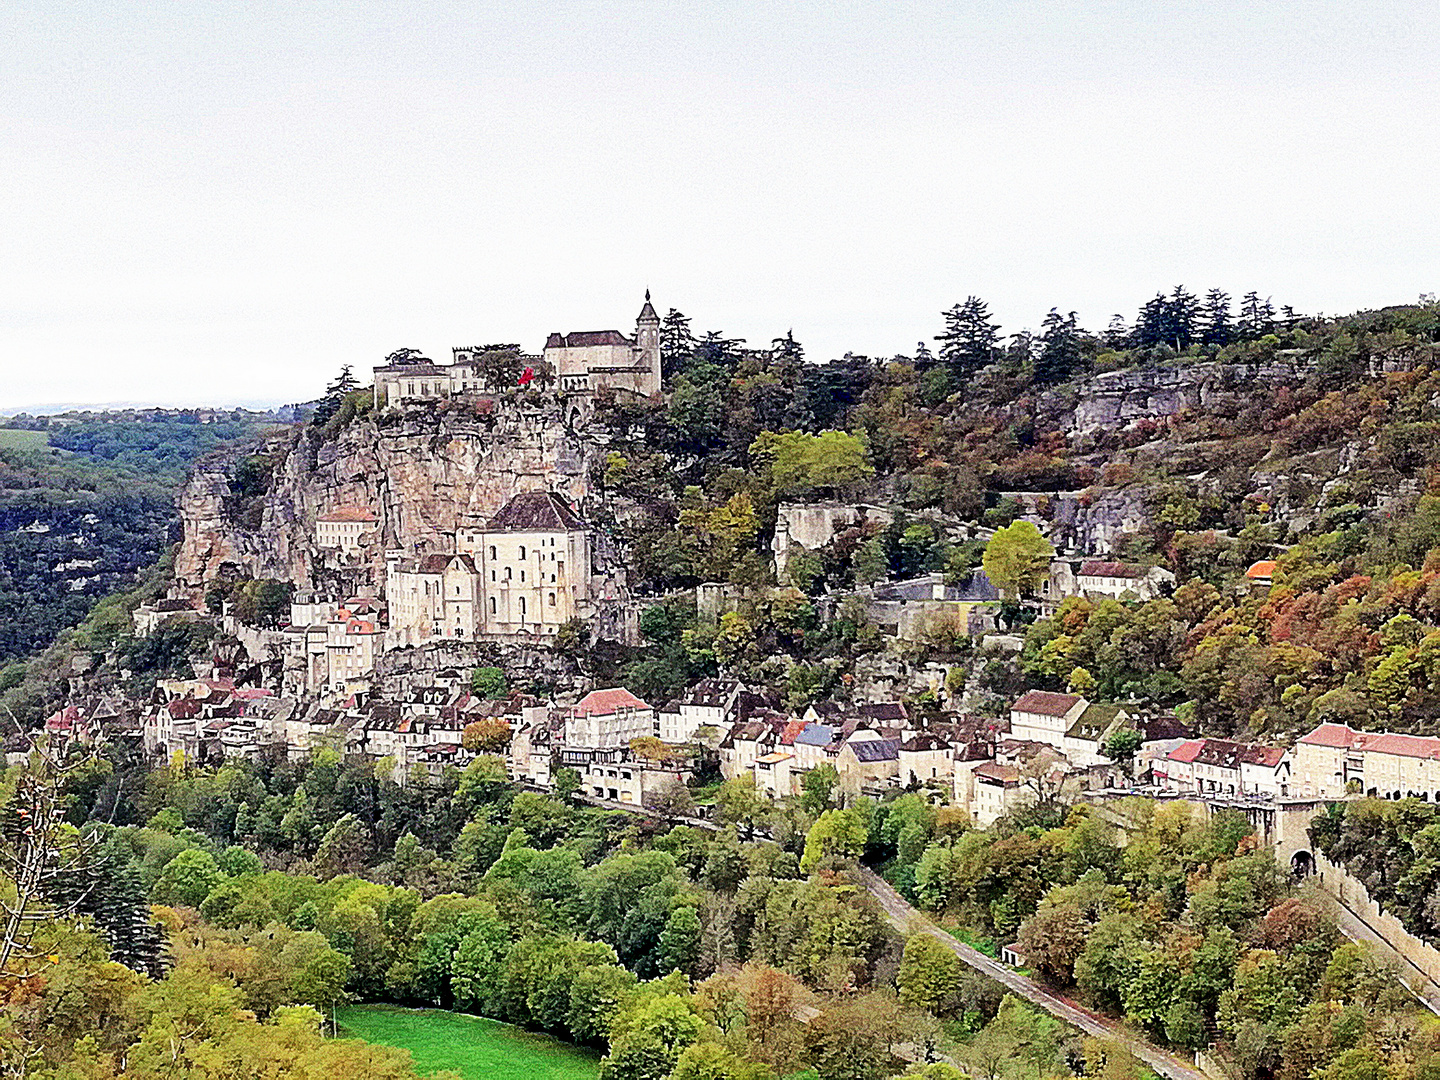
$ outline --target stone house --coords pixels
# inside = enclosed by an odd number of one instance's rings
[[[368,509],[356,506],[346,506],[317,516],[315,524],[315,538],[317,547],[324,549],[337,549],[345,553],[358,552],[375,532],[378,522],[375,514]]]
[[[667,743],[681,744],[690,742],[700,727],[725,728],[735,720],[744,687],[736,679],[706,678],[697,683],[678,699],[676,712],[669,716],[661,714],[659,737]]]
[[[1089,702],[1081,696],[1036,690],[1030,690],[1012,704],[1010,712],[1010,733],[1013,738],[1046,743],[1058,750],[1063,750],[1065,735],[1089,706]]]
[[[898,778],[903,787],[916,782],[922,784],[932,781],[950,782],[954,766],[954,752],[949,743],[931,733],[920,732],[911,735],[899,744],[898,751]]]
[[[563,710],[563,741],[567,747],[628,748],[631,739],[654,735],[655,713],[651,706],[625,688],[609,688],[590,692],[575,705]]]
[[[834,757],[841,788],[852,795],[895,783],[899,776],[899,755],[900,739],[885,739],[871,731],[862,731],[844,742]]]

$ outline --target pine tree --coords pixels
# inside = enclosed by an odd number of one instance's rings
[[[1204,321],[1201,333],[1201,339],[1204,344],[1219,347],[1230,344],[1234,337],[1230,307],[1230,295],[1217,288],[1211,288],[1206,295],[1204,309]]]
[[[1275,311],[1269,297],[1261,300],[1256,292],[1252,291],[1245,295],[1242,301],[1238,326],[1239,336],[1245,340],[1255,340],[1273,332]]]
[[[792,329],[782,338],[777,338],[772,341],[771,350],[772,360],[779,363],[799,363],[803,361],[804,353],[803,345],[794,338]]]
[[[662,363],[662,371],[666,377],[685,366],[690,360],[695,348],[695,340],[690,328],[691,320],[676,309],[671,307],[662,321],[660,332],[660,343]]]
[[[1169,342],[1179,353],[1195,342],[1200,320],[1201,308],[1200,301],[1182,285],[1176,285],[1169,299],[1170,321],[1173,336]]]
[[[1066,380],[1079,369],[1084,358],[1075,311],[1063,316],[1053,307],[1043,321],[1040,339],[1040,349],[1035,361],[1035,375],[1037,382],[1052,383]]]
[[[1123,315],[1116,313],[1111,318],[1103,337],[1103,342],[1106,347],[1112,349],[1123,349],[1130,343],[1131,332]]]
[[[110,943],[111,959],[135,971],[157,978],[162,975],[166,966],[165,943],[161,930],[151,917],[149,904],[138,869],[133,860],[122,860],[113,852],[102,871],[101,879],[92,896],[93,918]]]
[[[991,320],[987,303],[975,296],[971,296],[942,314],[945,321],[945,331],[934,339],[940,343],[939,356],[960,379],[965,379],[996,359],[999,339],[999,326]]]
[[[1170,316],[1170,304],[1164,293],[1157,293],[1155,297],[1143,305],[1138,312],[1132,337],[1136,347],[1146,348],[1161,344],[1165,344],[1173,340],[1173,327]]]
[[[917,370],[926,370],[934,366],[936,362],[936,358],[924,341],[918,341],[914,356],[914,365]]]

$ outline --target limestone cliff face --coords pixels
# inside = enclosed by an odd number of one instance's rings
[[[1278,360],[1264,365],[1227,364],[1212,362],[1130,369],[1098,375],[1078,384],[1078,394],[1065,424],[1073,435],[1085,435],[1102,428],[1125,425],[1140,420],[1167,417],[1190,407],[1218,405],[1224,400],[1272,390],[1280,386],[1298,386],[1312,371],[1311,366],[1301,361]]]
[[[347,589],[383,580],[385,549],[396,548],[419,554],[452,550],[456,526],[483,522],[518,491],[549,488],[560,492],[585,511],[590,466],[604,455],[604,435],[586,430],[582,414],[565,414],[559,398],[535,402],[497,401],[490,408],[447,404],[386,413],[351,424],[332,442],[297,427],[271,439],[260,451],[276,463],[268,491],[247,501],[235,495],[229,469],[222,465],[198,469],[178,497],[185,532],[176,563],[177,583],[194,593],[223,571],[288,580],[303,588]],[[314,525],[317,515],[350,505],[370,510],[378,520],[375,534],[362,551],[347,556],[315,546]]]

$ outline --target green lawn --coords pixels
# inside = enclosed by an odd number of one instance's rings
[[[11,428],[0,428],[0,449],[40,450],[48,445],[48,433],[44,431],[35,431]]]
[[[380,1005],[360,1005],[339,1008],[336,1015],[343,1035],[410,1050],[418,1072],[424,1075],[442,1069],[454,1070],[467,1080],[593,1080],[598,1074],[598,1054],[561,1041],[492,1020],[436,1009],[419,1010]]]

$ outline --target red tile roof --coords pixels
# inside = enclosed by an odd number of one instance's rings
[[[1299,744],[1323,746],[1333,748],[1348,748],[1361,733],[1353,730],[1347,725],[1323,723],[1315,729],[1298,740]]]
[[[614,714],[620,708],[641,709],[649,709],[650,706],[627,689],[622,687],[591,691],[572,710],[575,714],[594,715]]]
[[[1180,763],[1193,763],[1204,747],[1205,740],[1188,740],[1182,743],[1166,755],[1167,759]]]
[[[1073,695],[1035,690],[1031,690],[1026,693],[1011,706],[1011,711],[1054,716],[1063,716],[1084,699]]]
[[[1389,733],[1372,734],[1357,733],[1352,746],[1363,751],[1400,756],[1433,759],[1440,759],[1440,738],[1426,737]]]
[[[372,523],[377,520],[376,516],[368,509],[352,506],[348,506],[320,515],[316,521],[329,523],[350,522]]]
[[[1246,577],[1252,580],[1273,578],[1277,565],[1276,560],[1262,560],[1254,563],[1246,570]]]

